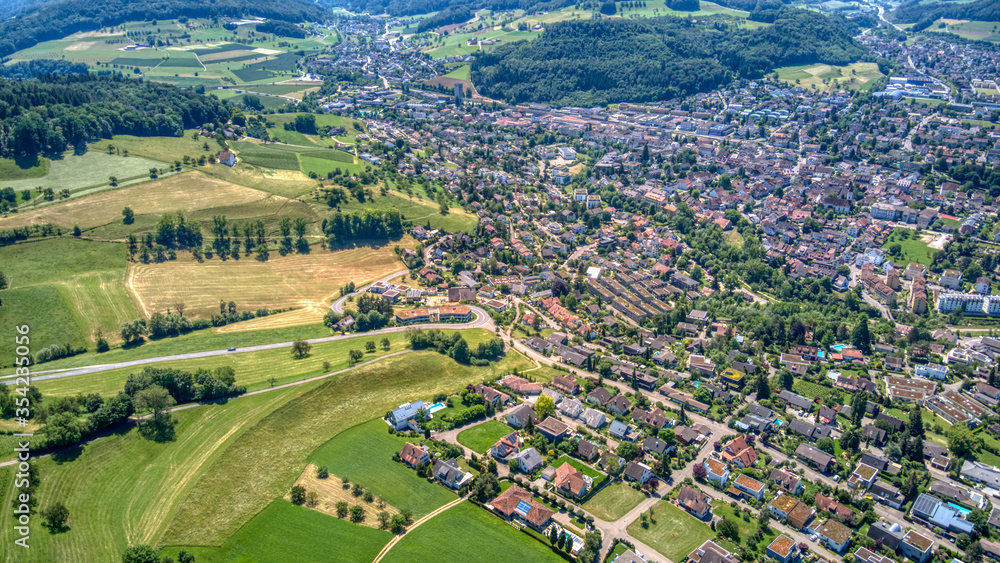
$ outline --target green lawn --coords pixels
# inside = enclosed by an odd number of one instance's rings
[[[37,188],[52,188],[57,194],[66,188],[75,196],[110,189],[109,176],[116,176],[120,187],[134,183],[148,181],[150,168],[164,169],[168,166],[162,161],[135,156],[126,157],[106,154],[97,150],[91,150],[83,155],[75,155],[68,153],[60,158],[51,160],[47,173],[41,176],[32,176],[10,181],[4,180],[2,187],[12,187],[18,192],[29,188],[35,198],[27,204],[44,203],[38,196]]]
[[[832,388],[826,387],[816,383],[799,379],[796,379],[793,384],[793,391],[807,398],[811,399],[817,397],[824,399],[833,392]]]
[[[741,509],[735,509],[725,502],[716,500],[711,502],[712,508],[712,513],[720,518],[724,517],[736,523],[739,529],[741,542],[745,542],[747,538],[755,535],[758,528],[758,521],[755,515],[748,521],[743,520]],[[772,526],[760,542],[764,545],[768,545],[777,537],[777,533]]]
[[[567,463],[580,471],[585,475],[590,477],[596,481],[603,476],[602,474],[593,468],[588,466],[582,462],[566,455],[563,455],[556,460],[552,465],[557,468]]]
[[[584,504],[584,508],[596,517],[606,521],[616,521],[624,516],[644,499],[645,495],[622,482],[617,482],[607,486],[591,498]]]
[[[666,557],[674,561],[683,561],[691,551],[703,544],[707,540],[712,539],[715,535],[709,527],[667,501],[661,501],[654,506],[654,517],[655,523],[651,523],[648,528],[643,529],[638,518],[628,526],[628,532],[633,536],[656,550]]]
[[[491,420],[460,432],[457,437],[458,442],[464,446],[478,453],[484,453],[488,451],[493,444],[503,437],[514,431],[509,427],[495,420]]]
[[[491,563],[499,561],[563,562],[562,558],[554,553],[548,546],[526,534],[518,531],[502,520],[486,511],[467,502],[464,502],[440,514],[407,534],[385,557],[386,563],[422,561],[432,560],[443,563],[472,563],[476,562]]]
[[[882,248],[888,249],[895,244],[900,244],[900,255],[893,258],[901,264],[908,264],[911,262],[916,262],[929,267],[936,251],[929,248],[928,244],[919,239],[916,235],[912,235],[908,238],[904,239],[895,232],[889,236]]]
[[[349,478],[352,483],[358,483],[399,510],[409,509],[418,518],[455,499],[455,495],[444,487],[418,477],[415,471],[404,464],[392,460],[392,456],[402,449],[407,439],[389,434],[387,425],[379,418],[344,431],[318,449],[307,460],[319,466],[326,465],[330,472],[342,478]]]
[[[369,563],[392,537],[392,533],[357,525],[305,507],[297,506],[283,499],[277,499],[252,519],[220,547],[172,547],[165,549],[164,553],[175,558],[181,549],[185,549],[196,557],[197,563],[213,563],[255,561],[323,561],[347,563]]]

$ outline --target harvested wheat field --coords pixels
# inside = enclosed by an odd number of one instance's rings
[[[185,315],[205,318],[218,311],[220,300],[234,301],[240,310],[318,307],[337,295],[339,288],[351,281],[360,286],[405,268],[388,244],[377,248],[365,247],[332,252],[315,247],[310,254],[295,254],[282,257],[272,252],[270,261],[260,262],[251,257],[222,261],[217,257],[200,263],[189,256],[157,264],[130,263],[125,285],[133,294],[142,314],[148,315],[174,308],[174,303],[185,303]]]
[[[199,172],[191,172],[120,189],[110,190],[25,212],[0,220],[0,227],[10,228],[35,224],[53,223],[68,229],[76,225],[86,229],[121,220],[122,209],[128,205],[136,215],[172,213],[182,209],[188,212],[219,207],[231,206],[258,201],[274,196],[266,192],[230,183]]]
[[[320,323],[325,315],[330,309],[325,303],[316,303],[303,308],[222,326],[212,329],[217,333],[225,333],[248,332],[293,327]]]
[[[385,511],[391,516],[397,514],[399,510],[377,497],[370,503],[365,502],[363,498],[354,496],[349,482],[345,488],[342,479],[330,473],[327,479],[320,479],[317,475],[318,466],[312,464],[308,464],[302,474],[297,480],[295,485],[303,486],[307,493],[306,507],[337,517],[336,504],[340,502],[346,502],[349,506],[358,505],[365,510],[365,518],[357,524],[379,529],[378,512]],[[316,493],[315,504],[308,502],[310,493]],[[285,495],[286,500],[291,500],[290,492]]]

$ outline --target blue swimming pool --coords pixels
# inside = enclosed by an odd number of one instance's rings
[[[817,353],[817,355],[819,358],[823,358],[825,354],[823,350],[819,350]]]
[[[950,502],[948,505],[960,512],[964,515],[967,516],[971,513],[971,510]]]
[[[847,347],[843,344],[839,344],[837,345],[832,346],[832,349],[836,352],[840,352]]]
[[[437,411],[440,410],[447,408],[448,407],[444,404],[439,402],[430,406],[427,410],[428,414],[432,414]]]

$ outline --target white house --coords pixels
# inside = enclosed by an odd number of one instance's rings
[[[917,365],[915,368],[915,374],[920,377],[931,378],[942,380],[946,379],[949,371],[949,367],[931,363],[933,364]]]

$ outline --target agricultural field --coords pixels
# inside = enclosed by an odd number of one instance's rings
[[[152,264],[130,263],[125,284],[135,296],[139,309],[145,314],[164,312],[178,302],[186,303],[186,316],[206,317],[218,310],[219,300],[235,301],[241,310],[269,309],[295,307],[324,309],[342,286],[352,281],[359,286],[404,268],[389,244],[375,248],[362,247],[332,252],[315,248],[308,254],[291,254],[283,257],[274,252],[268,261],[260,262],[251,257],[226,261],[216,258],[199,262],[189,256],[179,256],[177,260]]]
[[[203,474],[196,486],[199,493],[184,500],[161,541],[167,545],[219,545],[277,497],[285,494],[307,462],[321,460],[321,453],[316,450],[360,420],[371,420],[408,401],[427,398],[442,392],[452,392],[470,383],[482,380],[491,370],[458,365],[454,361],[435,352],[422,351],[389,358],[338,377],[325,380],[277,410],[238,437],[232,445],[218,455]],[[360,480],[363,476],[349,474],[326,462],[334,474]],[[399,509],[405,507],[387,494],[382,496]],[[352,451],[352,457],[364,456],[364,452]],[[511,369],[503,362],[496,369]]]
[[[4,307],[0,309],[0,321],[10,326],[24,322],[31,325],[34,349],[65,343],[82,346],[95,339],[95,332],[99,327],[112,340],[121,322],[139,317],[136,308],[125,288],[125,249],[123,245],[79,240],[67,237],[58,237],[0,248],[0,262],[12,288],[3,292]],[[10,365],[12,350],[0,351],[0,366]]]
[[[130,542],[156,544],[186,496],[199,493],[196,487],[198,479],[218,456],[235,442],[241,434],[294,397],[309,391],[308,385],[235,400],[225,405],[211,405],[174,413],[177,420],[175,441],[160,443],[143,439],[134,429],[120,431],[67,454],[37,460],[36,464],[43,478],[38,493],[42,506],[57,501],[64,503],[70,511],[69,530],[61,534],[33,533],[29,561],[73,561],[82,553],[95,560],[117,560]],[[4,486],[0,513],[6,520],[10,518],[12,487]],[[0,540],[0,553],[14,553],[13,535],[5,534]]]
[[[584,508],[596,517],[608,521],[615,521],[621,518],[634,508],[645,498],[644,494],[634,489],[624,482],[616,482],[607,486],[585,502]]]
[[[822,64],[784,67],[775,70],[780,80],[809,89],[830,90],[839,89],[862,90],[871,88],[879,78],[884,76],[879,70],[876,63],[854,63],[846,66],[838,66]]]
[[[318,466],[325,465],[332,474],[358,484],[400,510],[411,510],[416,520],[455,499],[456,495],[446,488],[419,477],[413,469],[402,463],[393,461],[392,456],[403,448],[408,439],[395,435],[389,435],[387,424],[379,418],[354,427],[341,433],[315,451],[309,458],[309,462]]]
[[[1000,23],[996,22],[962,20],[946,19],[940,19],[925,30],[925,32],[937,33],[941,32],[946,33],[951,33],[970,40],[979,41],[1000,42]]]
[[[0,219],[0,228],[10,228],[35,224],[51,223],[70,231],[75,224],[85,231],[113,223],[116,237],[151,229],[162,214],[183,210],[189,216],[198,211],[245,205],[263,209],[266,200],[275,199],[273,207],[279,208],[291,203],[287,199],[256,190],[222,181],[199,171],[192,171],[148,182],[141,185],[109,190],[84,197],[71,199],[58,205],[50,205],[22,212]],[[135,222],[131,225],[122,225],[122,211],[123,207],[130,207],[135,214]],[[302,211],[311,211],[304,204]],[[106,229],[98,234],[108,234]]]
[[[124,157],[93,150],[80,155],[68,153],[61,158],[51,160],[46,174],[8,181],[4,179],[2,187],[10,187],[19,192],[26,189],[32,190],[33,199],[20,205],[22,211],[38,206],[52,205],[60,201],[59,193],[63,190],[69,190],[72,198],[103,190],[111,189],[109,177],[116,176],[120,187],[150,180],[150,169],[165,170],[161,176],[169,175],[166,162],[135,156]],[[45,202],[38,192],[38,189],[50,188],[54,190],[56,199],[51,202]],[[3,228],[3,219],[0,219],[0,228]]]
[[[227,84],[271,84],[299,77],[297,66],[302,57],[298,52],[314,52],[337,42],[330,36],[298,38],[268,36],[262,41],[263,35],[253,35],[257,25],[242,25],[234,32],[226,30],[209,19],[193,19],[184,24],[177,21],[143,22],[131,22],[96,32],[78,33],[63,39],[44,42],[13,54],[10,60],[59,59],[84,63],[95,69],[139,70],[143,77],[184,86],[201,86],[212,88]],[[135,39],[125,33],[150,33],[167,47],[130,47]]]
[[[5,182],[13,180],[19,180],[44,177],[49,171],[50,161],[47,157],[36,157],[30,158],[6,159],[0,159],[0,177]]]
[[[491,420],[460,432],[457,437],[458,442],[464,446],[478,453],[482,454],[488,451],[492,445],[496,443],[501,438],[510,434],[513,430],[502,423],[495,420]]]
[[[403,539],[387,553],[384,560],[388,563],[430,560],[459,563],[490,562],[496,561],[496,553],[503,553],[507,561],[560,562],[565,561],[545,544],[522,532],[516,530],[507,523],[483,509],[465,501],[436,516],[405,535]]]
[[[278,499],[253,518],[235,534],[219,547],[167,547],[163,553],[175,557],[183,549],[194,555],[199,563],[223,563],[249,561],[327,561],[337,563],[370,563],[392,536],[389,532],[358,525],[316,511],[305,507],[297,506],[283,499]]]
[[[369,168],[369,164],[359,159],[352,154],[339,149],[320,148],[316,146],[269,143],[263,144],[250,141],[236,141],[231,144],[241,162],[265,169],[272,169],[280,171],[299,171],[304,174],[314,173],[323,178],[336,169],[346,172],[357,173]],[[281,130],[281,135],[286,135],[299,142],[311,142],[300,133]]]
[[[697,520],[679,508],[667,501],[662,501],[655,504],[653,520],[647,528],[643,528],[638,518],[628,526],[628,532],[634,537],[653,548],[666,557],[674,561],[683,561],[688,554],[708,540],[715,536],[714,532],[705,524]]]

